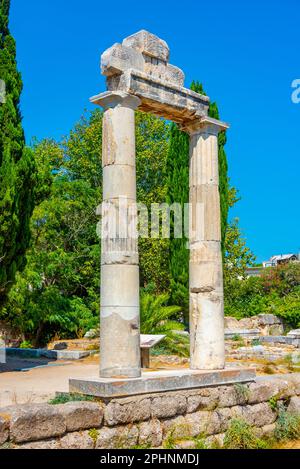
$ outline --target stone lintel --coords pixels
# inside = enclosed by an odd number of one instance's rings
[[[254,381],[256,375],[254,370],[249,368],[229,368],[221,370],[192,370],[188,369],[174,370],[168,370],[149,372],[144,372],[141,377],[128,379],[120,377],[120,378],[109,379],[96,377],[88,379],[72,378],[69,381],[69,391],[103,398],[108,398],[161,392],[168,391],[203,388],[204,387],[225,385],[237,383],[245,383]]]
[[[138,51],[145,55],[167,62],[169,61],[170,50],[166,42],[155,35],[145,30],[141,30],[128,37],[123,40],[123,45],[127,47]]]
[[[93,97],[89,98],[91,103],[101,106],[105,110],[109,108],[114,107],[121,105],[132,109],[136,109],[140,105],[140,101],[137,96],[127,92],[121,91],[107,91]]]
[[[216,135],[220,132],[226,130],[230,127],[229,124],[207,116],[205,116],[191,122],[187,122],[182,125],[181,129],[191,135],[200,131],[201,131]]]
[[[130,69],[120,76],[116,77],[108,78],[107,83],[108,89],[114,93],[127,93],[138,97],[141,101],[139,108],[140,111],[149,112],[158,116],[171,120],[180,124],[185,124],[207,116],[210,101],[208,97],[197,93],[189,89],[171,83],[167,83],[156,78],[149,74],[132,69]],[[90,99],[92,103],[102,106],[106,104],[107,100],[106,98],[107,94],[103,93]]]

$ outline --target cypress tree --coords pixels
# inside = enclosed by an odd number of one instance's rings
[[[22,89],[22,81],[21,76],[17,69],[16,58],[16,46],[14,38],[10,34],[8,23],[10,6],[10,0],[0,0],[0,79],[5,85],[5,95],[0,104],[0,305],[4,303],[6,296],[14,281],[16,272],[21,270],[26,266],[25,253],[29,243],[30,233],[29,225],[33,207],[35,175],[35,168],[33,156],[30,150],[26,148],[19,107],[19,102]]]
[[[174,203],[180,203],[183,211],[184,204],[189,201],[189,136],[184,132],[180,131],[177,125],[172,123],[170,129],[170,141],[167,159],[167,184],[168,188],[167,195],[167,202],[170,206]],[[171,221],[171,235],[169,247],[170,281],[170,286],[171,292],[170,299],[170,303],[181,306],[185,323],[188,324],[189,306],[189,250],[187,245],[188,241],[184,234],[183,226],[182,228],[183,238],[174,238],[174,218],[171,213],[170,223]]]
[[[189,198],[189,138],[187,134],[179,130],[177,124],[171,124],[170,133],[170,142],[167,163],[168,185],[168,192],[167,201],[170,205],[174,202],[179,202],[183,205],[188,202]],[[189,252],[186,238],[176,239],[172,236],[172,231],[171,229],[170,249],[170,266],[171,288],[171,303],[181,306],[184,314],[185,322],[188,323],[188,316],[189,306],[188,302]],[[221,132],[218,137],[219,155],[219,182],[221,217],[221,241],[223,257],[224,257],[226,231],[229,206],[228,193],[229,187],[227,157],[224,148],[226,141],[226,132]],[[208,116],[219,120],[219,111],[216,103],[210,103]],[[205,95],[202,84],[198,82],[192,82],[191,89],[197,93]],[[172,229],[172,218],[171,220],[171,227]]]

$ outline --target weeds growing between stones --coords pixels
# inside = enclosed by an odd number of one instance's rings
[[[95,401],[94,397],[80,394],[72,393],[68,394],[66,393],[61,393],[63,394],[58,394],[52,399],[47,402],[52,405],[64,404],[69,402],[84,401]]]

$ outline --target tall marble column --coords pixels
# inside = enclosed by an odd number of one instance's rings
[[[191,369],[221,369],[225,367],[224,327],[223,282],[221,243],[221,226],[218,163],[218,132],[227,128],[228,126],[214,119],[204,118],[184,127],[190,135],[190,174],[189,178],[190,194],[190,205],[191,209],[190,216],[190,331]]]
[[[104,108],[102,146],[103,184],[103,193],[101,271],[101,301],[100,324],[100,376],[104,378],[123,377],[135,378],[141,376],[139,305],[139,267],[138,242],[136,234],[137,226],[136,197],[135,133],[135,121],[134,112],[140,103],[140,99],[125,92],[107,92],[99,95],[96,103]]]

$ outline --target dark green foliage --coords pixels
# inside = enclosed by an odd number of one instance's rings
[[[35,178],[35,166],[32,152],[26,148],[19,107],[19,102],[22,89],[22,83],[21,76],[17,69],[16,58],[16,44],[8,29],[8,18],[10,6],[10,0],[0,0],[0,79],[4,81],[6,89],[5,101],[0,104],[0,304],[2,306],[15,279],[16,272],[24,269],[26,263],[25,254],[30,238],[29,221],[33,209]]]
[[[167,183],[168,189],[166,201],[170,206],[174,203],[180,203],[182,206],[182,214],[184,205],[188,202],[189,198],[189,138],[187,134],[179,130],[177,125],[172,122],[170,130],[170,141],[167,162]],[[174,218],[171,212],[171,237],[169,245],[170,252],[169,253],[171,300],[172,304],[180,305],[185,318],[185,322],[188,323],[189,303],[188,296],[189,266],[189,258],[188,241],[186,237],[178,238],[174,238]],[[184,230],[182,226],[182,234]]]
[[[179,130],[177,124],[172,124],[170,132],[170,142],[167,160],[167,201],[170,205],[175,202],[180,203],[182,206],[189,201],[189,138],[187,134]],[[189,250],[187,248],[187,239],[184,237],[180,239],[173,238],[171,230],[170,251],[171,303],[180,305],[184,314],[185,322],[188,323],[188,312],[189,308],[188,295]],[[224,148],[226,141],[226,132],[221,132],[218,137],[219,149],[219,165],[221,220],[222,248],[223,256],[225,251],[225,242],[229,204],[229,187],[227,159]],[[211,103],[209,109],[209,116],[219,120],[219,113],[216,103]],[[202,84],[198,82],[192,82],[191,89],[196,92],[205,95]]]
[[[166,161],[168,149],[169,137],[169,125],[163,120],[149,114],[138,112],[136,114],[136,154],[137,176],[137,200],[148,208],[150,214],[151,204],[155,203],[160,204],[165,202],[167,189],[166,180]],[[140,268],[140,275],[141,285],[145,287],[152,282],[155,286],[156,292],[163,292],[169,289],[169,239],[148,237],[150,238],[139,238]]]
[[[291,263],[285,265],[264,269],[260,277],[252,277],[242,280],[236,278],[231,280],[226,287],[225,292],[225,314],[229,316],[234,316],[239,318],[252,316],[263,313],[271,313],[280,316],[289,325],[295,328],[300,327],[300,263]]]
[[[276,422],[276,427],[274,432],[274,436],[277,441],[282,442],[289,440],[296,440],[300,438],[300,415],[295,414],[288,412],[282,406],[279,410],[278,418]]]
[[[85,395],[73,393],[57,393],[57,395],[47,403],[51,404],[49,405],[57,405],[64,404],[70,402],[91,401],[95,401],[95,398],[92,396]]]
[[[142,292],[140,304],[141,329],[141,333],[146,334],[161,334],[166,336],[159,347],[167,353],[173,353],[184,356],[188,356],[189,350],[189,338],[181,333],[184,329],[183,324],[178,321],[178,314],[180,311],[180,307],[176,306],[168,306],[169,300],[169,295],[167,294],[154,295],[147,292]]]
[[[241,419],[232,419],[228,428],[225,434],[224,442],[223,447],[226,449],[266,449],[268,446],[266,441],[260,439],[256,436],[255,431],[248,423]]]
[[[27,255],[27,266],[23,273],[17,276],[17,282],[10,292],[9,301],[1,313],[0,317],[10,323],[36,345],[43,345],[55,335],[61,338],[81,337],[88,329],[97,327],[99,320],[100,245],[96,230],[99,219],[96,215],[96,207],[101,203],[102,189],[101,149],[102,133],[102,113],[96,109],[89,116],[85,115],[76,125],[68,137],[61,144],[47,138],[33,147],[38,169],[37,203],[31,220],[32,234],[32,243]],[[162,120],[139,112],[136,121],[137,147],[137,189],[139,200],[148,206],[154,202],[160,203],[165,200],[166,187],[165,182],[165,161],[168,142],[168,124]],[[149,239],[140,240],[141,285],[155,284],[154,291],[165,291],[168,287],[168,239]]]
[[[225,151],[225,147],[227,140],[226,131],[221,131],[218,136],[218,148],[219,170],[219,187],[220,197],[221,219],[221,233],[222,251],[224,256],[225,250],[225,241],[228,217],[229,205],[229,187],[228,168],[227,157]],[[209,117],[216,119],[220,119],[218,107],[216,102],[210,102],[209,109],[208,113]],[[201,83],[193,81],[191,87],[192,90],[200,94],[207,95],[204,91]]]
[[[34,211],[31,222],[32,232],[32,243],[27,255],[27,265],[22,275],[17,275],[17,282],[10,292],[9,300],[2,314],[2,318],[9,322],[29,338],[36,346],[43,345],[56,334],[60,337],[80,337],[89,329],[97,326],[99,315],[100,244],[96,231],[97,222],[96,207],[101,201],[101,187],[95,179],[98,170],[101,166],[101,139],[102,117],[101,113],[94,113],[90,120],[84,118],[68,138],[60,145],[50,140],[45,140],[33,147],[38,168],[38,194],[39,202]]]

